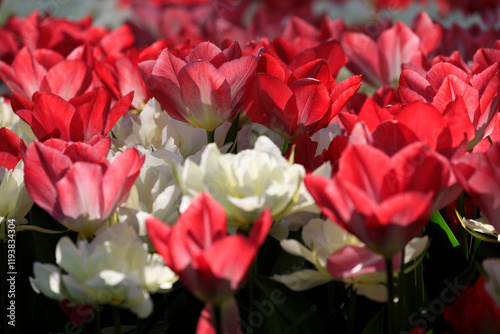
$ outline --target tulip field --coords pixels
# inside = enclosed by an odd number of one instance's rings
[[[500,3],[495,0],[287,0],[52,0],[24,1],[0,0],[0,333],[188,333],[207,334],[310,333],[467,334],[500,333]]]

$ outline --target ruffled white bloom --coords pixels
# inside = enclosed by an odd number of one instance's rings
[[[42,264],[37,261],[34,265],[34,278],[29,278],[35,291],[40,292],[50,298],[60,300],[68,299],[72,304],[110,304],[129,309],[142,319],[148,317],[152,311],[153,306],[149,293],[161,290],[169,290],[177,278],[173,272],[160,261],[149,256],[140,239],[132,228],[124,223],[108,227],[91,242],[81,241],[76,245],[67,237],[61,238],[56,247],[56,262],[59,267],[49,264]],[[62,274],[61,269],[67,272]]]
[[[499,308],[500,306],[500,258],[491,258],[483,261],[482,266],[486,274],[487,278],[485,282],[485,288],[491,297],[496,303]]]
[[[4,230],[1,225],[6,218],[15,218],[17,224],[26,223],[25,217],[33,205],[33,201],[26,191],[24,180],[23,162],[21,160],[14,169],[9,171],[4,167],[0,167],[0,240],[4,239],[3,231]]]
[[[282,283],[296,291],[303,291],[326,283],[336,279],[327,271],[327,261],[331,255],[347,246],[364,246],[364,244],[354,236],[329,220],[314,219],[302,228],[302,238],[305,245],[293,239],[284,240],[280,242],[282,248],[289,253],[304,258],[315,266],[317,270],[299,268],[293,273],[281,275],[274,275],[273,279]],[[341,279],[348,285],[353,285],[358,294],[379,302],[387,301],[386,272],[382,270],[358,275],[354,272],[348,277]],[[415,260],[426,249],[428,242],[428,237],[412,239],[405,249],[405,263],[409,263]],[[382,256],[374,253],[368,261],[383,260]]]
[[[117,122],[113,128],[113,133],[122,143],[114,142],[119,146],[132,146],[141,145],[148,148],[152,147],[155,149],[167,149],[175,153],[179,153],[185,158],[195,154],[201,150],[207,145],[207,134],[205,130],[200,128],[194,127],[184,122],[173,119],[164,111],[159,103],[153,97],[147,103],[139,115],[133,114],[129,112]],[[232,123],[226,122],[215,131],[215,142],[221,147],[224,143],[224,139]],[[239,131],[238,138],[238,143],[239,149],[248,148],[250,126]],[[177,152],[170,148],[175,147]]]
[[[302,181],[306,171],[301,165],[291,164],[282,156],[278,147],[268,137],[259,137],[254,149],[242,151],[236,154],[221,154],[219,150],[215,144],[209,144],[203,152],[199,165],[187,158],[183,168],[179,167],[178,176],[178,181],[184,196],[181,205],[181,212],[188,207],[191,200],[200,192],[207,192],[224,207],[228,218],[229,224],[235,226],[247,225],[253,223],[260,215],[266,207],[270,208],[274,220],[278,219],[295,212],[302,211],[318,212],[318,208],[305,188]]]
[[[180,190],[175,183],[172,168],[173,163],[181,163],[183,160],[182,156],[166,150],[159,149],[152,152],[147,150],[140,151],[145,154],[145,161],[130,193],[128,200],[123,206],[118,209],[118,220],[121,222],[126,222],[135,227],[140,236],[146,236],[146,227],[145,222],[147,217],[151,215],[169,224],[175,223],[179,215],[178,208],[180,201]]]

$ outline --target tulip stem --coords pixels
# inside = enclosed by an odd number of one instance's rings
[[[353,285],[351,288],[349,292],[349,296],[348,317],[348,333],[352,334],[353,332],[354,334],[354,327],[355,321],[354,323],[355,314],[356,296],[356,292]]]
[[[397,318],[396,311],[396,307],[394,289],[393,265],[393,261],[392,257],[385,259],[386,265],[387,280],[388,298],[387,302],[388,310],[388,318],[387,316],[388,322],[387,327],[388,329],[387,334],[395,334],[395,322]]]
[[[207,131],[209,130],[205,131],[207,132],[207,140],[208,144],[216,142],[215,141],[215,130],[211,131]]]
[[[286,155],[285,154],[288,149],[289,145],[288,141],[285,140],[282,148],[282,155]]]
[[[222,317],[221,306],[219,305],[213,305],[214,313],[214,318],[216,330],[216,334],[221,334],[223,333],[222,328],[222,322],[221,315]]]
[[[399,312],[396,320],[397,322],[397,326],[398,330],[406,325],[404,321],[408,317],[406,304],[407,300],[407,293],[405,283],[405,246],[401,252],[401,262],[399,270],[397,283],[397,287],[396,291],[398,292],[397,295],[399,304],[397,307]]]
[[[121,334],[122,332],[121,320],[120,315],[120,310],[117,306],[113,306],[112,308],[113,316],[113,320],[114,324],[115,334]]]

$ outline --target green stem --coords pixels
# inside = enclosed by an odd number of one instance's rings
[[[348,333],[350,333],[350,334],[354,333],[354,325],[356,298],[356,293],[353,286],[350,290],[349,293],[349,299],[348,320]]]
[[[113,316],[113,320],[114,324],[115,334],[121,334],[122,332],[121,320],[120,315],[120,310],[118,307],[114,306],[112,308]]]
[[[207,132],[207,140],[208,144],[216,142],[215,141],[215,130],[211,131],[207,131],[209,130],[205,131]]]
[[[416,267],[414,271],[415,275],[415,283],[418,295],[418,299],[419,305],[420,307],[424,307],[427,303],[427,297],[426,297],[424,281],[423,274],[423,265],[421,261]]]
[[[329,315],[335,315],[336,311],[335,296],[335,283],[336,282],[332,281],[327,284],[328,293],[328,299],[329,311]]]
[[[407,320],[409,315],[406,308],[407,296],[405,288],[405,248],[402,249],[401,256],[401,263],[398,276],[398,281],[396,290],[398,291],[397,295],[399,304],[398,305],[398,309],[400,313],[397,318],[398,323],[397,324],[397,328],[400,329],[407,325],[404,322],[406,318]]]
[[[215,320],[214,318],[216,329],[216,334],[223,334],[222,327],[222,323],[221,314],[222,316],[221,307],[218,305],[213,305]]]
[[[285,139],[282,149],[282,155],[286,155],[285,154],[289,146],[289,144]]]
[[[388,294],[388,298],[387,302],[388,308],[388,334],[392,334],[396,333],[395,328],[395,322],[397,318],[396,312],[395,293],[394,289],[393,266],[392,268],[393,262],[392,258],[385,258],[386,263],[387,283]]]
[[[463,227],[461,223],[459,225],[459,234],[460,244],[462,251],[464,255],[467,260],[469,259],[468,239],[467,234],[468,236],[468,233]],[[460,216],[460,217],[465,218],[465,204],[464,193],[463,190],[457,200],[457,210]]]
[[[86,322],[85,325],[87,333],[92,333],[101,334],[101,326],[100,313],[102,306],[98,306],[94,309],[93,313],[94,317],[91,322]]]

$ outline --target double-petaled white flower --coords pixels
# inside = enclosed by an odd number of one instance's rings
[[[140,236],[146,236],[145,220],[151,215],[169,224],[175,223],[179,215],[178,210],[180,199],[180,191],[173,176],[172,165],[183,161],[182,155],[165,150],[159,149],[152,151],[138,147],[138,148],[145,156],[145,161],[136,180],[125,205],[118,209],[118,218],[120,222],[126,222],[133,225],[139,233]]]
[[[297,164],[291,164],[282,156],[278,147],[268,138],[262,136],[257,139],[254,149],[242,151],[236,154],[221,154],[219,150],[215,144],[209,144],[203,152],[199,164],[188,158],[183,167],[178,170],[178,180],[184,196],[181,205],[181,211],[186,208],[192,199],[200,192],[207,192],[224,207],[230,225],[241,226],[253,223],[266,207],[270,209],[274,220],[282,218],[292,213],[300,211],[307,211],[318,212],[318,209],[303,184],[302,180],[305,174],[304,168]]]
[[[24,218],[31,208],[33,204],[33,201],[27,192],[24,183],[24,178],[23,163],[21,160],[13,170],[8,170],[4,167],[0,167],[0,195],[0,241],[4,239],[5,236],[3,234],[5,230],[1,224],[4,224],[6,219],[11,218],[16,219],[17,224],[26,222]]]
[[[56,262],[59,267],[51,264],[34,263],[34,278],[30,278],[33,288],[50,298],[60,300],[68,300],[73,304],[108,304],[129,309],[142,319],[148,317],[152,311],[153,305],[149,294],[162,290],[169,290],[177,278],[173,272],[160,261],[150,256],[132,227],[126,224],[119,224],[107,228],[91,242],[81,241],[76,245],[67,237],[61,238],[56,247]]]

